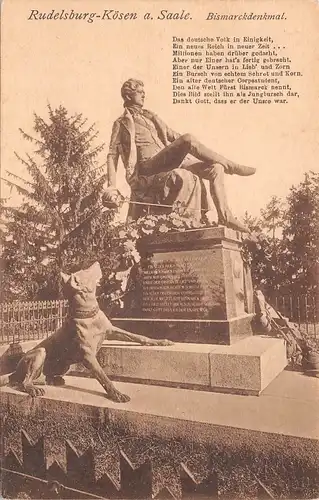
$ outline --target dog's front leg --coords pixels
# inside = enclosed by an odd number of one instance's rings
[[[92,353],[85,353],[83,361],[84,366],[89,369],[105,390],[108,398],[116,402],[122,402],[122,403],[130,401],[130,397],[122,393],[116,389],[114,385],[105,373],[97,360],[95,355]]]
[[[173,345],[173,342],[166,339],[151,339],[145,336],[140,335],[132,333],[122,329],[112,326],[112,338],[119,340],[127,340],[132,342],[136,342],[142,345],[155,346],[166,346]]]

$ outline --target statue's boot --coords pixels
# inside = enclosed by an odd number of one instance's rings
[[[227,173],[231,175],[233,174],[241,176],[250,176],[254,174],[255,174],[256,170],[255,168],[242,165],[236,164],[232,162],[229,162],[226,169],[226,173]]]
[[[228,214],[227,218],[219,218],[218,222],[220,224],[235,230],[238,231],[245,233],[249,233],[249,230],[247,226],[246,226],[231,214]]]

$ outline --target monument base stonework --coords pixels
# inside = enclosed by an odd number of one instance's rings
[[[147,335],[156,338],[164,337],[179,342],[212,343],[229,345],[252,334],[251,325],[253,314],[253,292],[249,269],[245,266],[241,256],[241,234],[224,226],[165,233],[161,235],[145,237],[139,241],[140,264],[133,269],[130,280],[130,291],[126,298],[122,317],[112,317],[114,324],[130,331]]]
[[[255,335],[247,338],[230,346],[222,345],[177,343],[171,346],[140,346],[136,344],[110,341],[104,342],[98,354],[99,363],[106,372],[111,374],[114,379],[128,382],[181,388],[255,396],[259,396],[276,377],[284,370],[287,365],[286,347],[283,339],[259,336]],[[76,365],[74,374],[78,374]]]
[[[175,342],[195,343],[204,344],[208,343],[230,345],[247,337],[252,334],[251,325],[254,314],[244,314],[243,316],[229,320],[190,320],[168,319],[140,318],[113,318],[112,323],[116,326],[132,332],[150,337],[155,339],[166,338]]]

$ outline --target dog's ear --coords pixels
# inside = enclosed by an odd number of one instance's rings
[[[71,276],[65,273],[61,272],[60,274],[64,284],[66,284],[69,280]]]
[[[102,273],[101,268],[99,262],[96,261],[96,262],[89,267],[88,271],[93,274],[96,279],[97,283],[102,277]]]

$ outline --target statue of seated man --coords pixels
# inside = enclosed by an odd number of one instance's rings
[[[256,169],[240,165],[220,155],[200,142],[189,133],[179,134],[172,130],[154,113],[143,108],[145,96],[144,85],[142,81],[130,79],[123,84],[121,91],[125,110],[122,116],[114,122],[112,132],[107,162],[108,186],[116,187],[116,173],[119,156],[121,156],[126,172],[126,178],[133,192],[141,195],[140,199],[143,200],[143,194],[153,193],[162,188],[161,183],[167,173],[175,173],[175,177],[186,183],[195,179],[208,179],[210,192],[217,211],[219,224],[244,232],[249,232],[248,228],[232,215],[228,205],[224,185],[224,174],[247,176],[254,174]]]

